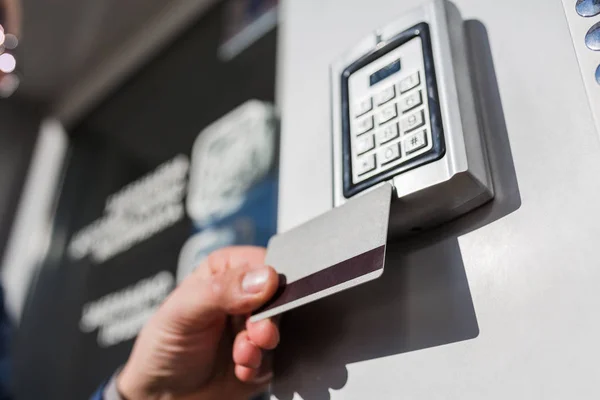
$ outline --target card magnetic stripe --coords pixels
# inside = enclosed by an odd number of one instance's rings
[[[375,271],[381,269],[384,262],[385,252],[386,245],[383,245],[338,263],[332,266],[297,280],[288,284],[284,284],[271,300],[262,308],[256,311],[255,314],[261,313],[336,286]]]

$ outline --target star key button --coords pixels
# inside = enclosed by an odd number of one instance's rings
[[[375,169],[375,155],[373,154],[369,154],[371,155],[366,155],[358,158],[356,164],[356,172],[358,176],[363,175]]]

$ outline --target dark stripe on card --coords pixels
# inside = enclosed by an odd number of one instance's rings
[[[252,314],[257,314],[286,304],[333,287],[378,270],[382,269],[384,263],[385,249],[385,245],[378,247],[343,261],[332,266],[312,274],[288,284],[285,283],[285,277],[280,277],[280,288],[269,302]]]

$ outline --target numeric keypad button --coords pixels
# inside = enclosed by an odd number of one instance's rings
[[[373,106],[372,98],[370,97],[369,97],[365,99],[356,103],[354,108],[355,112],[355,117],[358,117],[372,110]]]
[[[356,139],[356,151],[358,155],[362,154],[374,148],[375,146],[374,139],[374,135],[370,134],[368,135],[363,135]]]
[[[379,160],[382,165],[387,164],[400,158],[401,156],[400,148],[400,144],[396,143],[381,149],[379,152]]]
[[[373,129],[374,125],[373,116],[369,116],[357,121],[357,122],[355,126],[356,132],[354,132],[358,135],[360,135]]]
[[[357,175],[363,175],[375,169],[376,164],[375,159],[375,154],[370,154],[357,158],[355,165]]]
[[[394,98],[396,94],[394,86],[390,86],[382,91],[376,95],[376,103],[378,106],[383,104],[386,103]]]
[[[405,93],[412,89],[416,87],[420,84],[420,76],[419,72],[417,72],[404,79],[399,83],[400,93]]]
[[[395,122],[384,126],[377,134],[378,143],[383,144],[398,137],[399,133],[398,124]]]
[[[405,134],[424,125],[425,121],[424,120],[424,114],[423,110],[421,110],[408,115],[401,120],[401,129],[403,134]]]

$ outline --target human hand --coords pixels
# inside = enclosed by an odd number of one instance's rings
[[[278,286],[278,276],[273,268],[264,266],[265,250],[257,247],[230,247],[215,252],[174,290],[140,332],[128,361],[117,378],[118,391],[128,400],[147,399],[177,399],[196,400],[219,399],[246,399],[266,388],[273,374],[262,362],[263,351],[274,349],[279,341],[279,331],[274,322],[266,319],[252,324],[246,321],[250,312],[260,307],[274,295]]]

